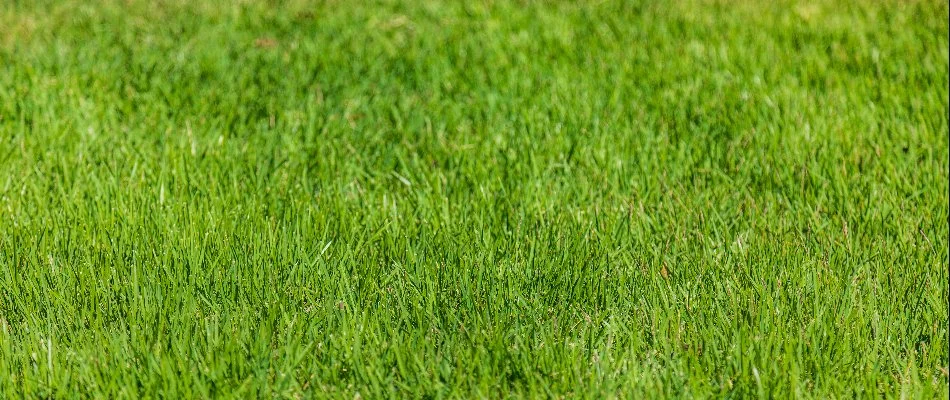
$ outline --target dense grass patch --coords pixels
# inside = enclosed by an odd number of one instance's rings
[[[944,1],[370,1],[11,1],[0,2],[0,397],[85,395],[109,397],[575,397],[733,396],[738,397],[944,397],[948,394],[948,2]]]

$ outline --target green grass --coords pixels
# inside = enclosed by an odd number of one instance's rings
[[[335,398],[667,397],[944,398],[948,395],[948,1],[922,1],[414,1],[11,0],[0,2],[0,397]]]

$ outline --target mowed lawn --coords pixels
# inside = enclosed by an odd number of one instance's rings
[[[948,394],[948,7],[947,0],[785,1],[551,1],[8,0],[0,2],[0,398],[656,398],[660,397],[945,398]]]

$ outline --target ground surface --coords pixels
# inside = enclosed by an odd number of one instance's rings
[[[657,396],[946,397],[948,390],[948,5],[946,1],[758,2],[484,1],[283,2],[14,0],[0,3],[0,397],[93,395],[111,397],[438,397]]]

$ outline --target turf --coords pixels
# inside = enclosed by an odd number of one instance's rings
[[[814,398],[881,397],[946,398],[948,391],[948,1],[938,1],[456,1],[279,1],[13,0],[0,3],[0,397],[209,398],[795,397]]]

